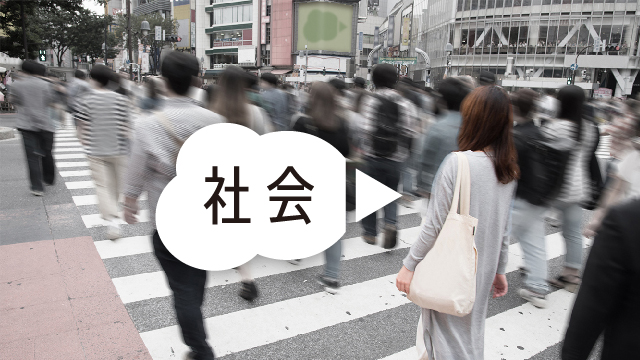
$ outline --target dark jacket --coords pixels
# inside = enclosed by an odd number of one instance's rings
[[[519,124],[514,127],[514,142],[516,147],[518,158],[518,163],[521,173],[516,192],[516,197],[527,201],[538,206],[542,205],[539,194],[536,194],[532,183],[535,179],[533,172],[532,161],[530,153],[531,149],[527,144],[532,140],[541,140],[543,136],[538,127],[531,121],[524,124]]]
[[[636,359],[640,357],[640,221],[640,200],[634,200],[611,209],[604,219],[596,237],[584,270],[583,280],[573,308],[562,351],[562,360],[586,360],[600,334],[604,332],[604,343],[601,360]]]
[[[350,147],[348,125],[344,119],[340,119],[341,123],[339,128],[335,131],[327,131],[319,129],[313,125],[313,121],[311,117],[305,115],[298,117],[293,127],[294,131],[302,132],[310,134],[320,138],[328,143],[341,153],[344,157],[348,157],[350,153]]]

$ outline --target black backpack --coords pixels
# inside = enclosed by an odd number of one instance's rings
[[[567,165],[574,149],[576,148],[576,141],[568,138],[560,138],[552,140],[541,138],[533,138],[525,136],[515,128],[514,133],[516,141],[524,142],[525,148],[530,161],[532,179],[530,180],[531,188],[528,193],[535,198],[528,200],[536,205],[542,205],[547,204],[558,197],[564,181]]]
[[[372,142],[371,147],[375,156],[382,157],[388,157],[392,155],[397,151],[399,144],[402,140],[400,130],[400,110],[398,104],[386,98],[379,96],[374,96],[380,103],[376,110],[376,119],[373,132],[371,136]]]

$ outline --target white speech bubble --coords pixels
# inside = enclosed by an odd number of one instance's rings
[[[199,130],[186,141],[180,151],[177,164],[177,175],[165,188],[159,199],[156,211],[157,229],[163,242],[169,251],[181,261],[193,267],[213,271],[230,269],[245,263],[257,255],[283,260],[307,258],[325,250],[337,241],[345,233],[345,158],[332,146],[319,138],[299,132],[278,132],[260,136],[248,128],[234,124],[214,124]],[[291,165],[301,178],[311,185],[313,189],[291,190],[268,189]],[[300,205],[311,221],[307,224],[303,219],[278,222],[271,221],[280,211],[282,201],[270,201],[270,197],[311,197],[311,201],[289,201],[283,216],[294,216],[300,213],[294,206]],[[224,208],[216,203],[218,224],[213,225],[213,207],[204,208],[216,190],[217,182],[206,182],[205,178],[213,176],[213,166],[217,166],[218,176],[225,179],[219,195],[226,204]],[[239,193],[239,202],[235,201],[235,193],[226,189],[234,185],[234,166],[239,166],[239,187],[248,187],[248,191]],[[239,204],[239,218],[249,218],[251,223],[226,223],[222,220],[232,218]],[[280,185],[301,185],[290,173]]]

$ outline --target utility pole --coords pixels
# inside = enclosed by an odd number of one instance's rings
[[[25,58],[23,59],[27,60],[29,59],[28,48],[27,36],[26,29],[26,17],[24,7],[24,2],[20,2],[20,8],[22,23],[23,43],[24,44]]]
[[[306,63],[305,68],[305,78],[304,83],[305,81],[305,87],[307,86],[307,82],[308,64],[308,47],[309,46],[305,45],[305,59]]]
[[[590,46],[586,46],[588,47],[585,47],[577,53],[577,54],[576,58],[575,63],[577,67],[578,61],[578,57]],[[574,85],[575,83],[575,78],[577,73],[577,69],[573,70],[572,69],[572,74],[571,85]]]
[[[129,64],[129,79],[133,81],[133,65],[132,60],[133,60],[131,32],[131,0],[126,0],[127,22],[127,40]],[[105,48],[106,46],[106,41],[105,43]]]
[[[107,59],[108,50],[107,49],[107,42],[108,24],[108,17],[105,12],[105,30],[104,45],[105,49],[104,56],[104,65],[107,66],[108,66]]]

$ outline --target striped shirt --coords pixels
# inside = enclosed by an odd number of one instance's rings
[[[75,109],[76,111],[75,118],[88,124],[83,135],[88,154],[92,156],[119,156],[128,154],[130,126],[130,114],[131,104],[127,97],[108,90],[89,90],[89,92],[77,100]]]
[[[411,102],[404,98],[397,92],[391,89],[381,89],[376,91],[376,95],[386,98],[398,104],[399,110],[399,126],[401,135],[408,138],[416,138],[418,135],[418,129],[419,125],[417,109]],[[362,99],[361,112],[364,118],[361,124],[363,136],[362,149],[365,154],[370,157],[375,157],[371,145],[371,137],[376,128],[377,114],[377,110],[381,102],[374,96],[369,95]],[[405,143],[399,142],[397,151],[387,159],[398,162],[403,162],[407,160],[410,154]]]
[[[155,215],[157,204],[160,196],[165,187],[176,175],[174,160],[180,148],[155,112],[149,115],[141,118],[136,122],[134,139],[125,184],[124,194],[129,197],[137,199],[143,191],[147,190],[150,212],[150,222],[155,230]],[[195,104],[192,99],[185,97],[171,98],[165,100],[162,107],[159,111],[166,117],[177,137],[184,141],[199,129],[212,124],[221,123],[225,121],[223,117]]]
[[[590,181],[590,163],[593,150],[599,134],[595,125],[588,121],[582,119],[582,129],[581,140],[576,149],[572,152],[565,172],[564,179],[558,199],[560,201],[568,203],[578,203],[586,200],[591,196]],[[569,120],[558,119],[545,124],[541,129],[544,136],[550,139],[565,138],[576,139],[577,125]]]

